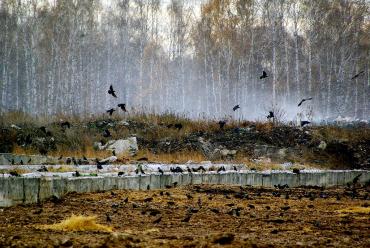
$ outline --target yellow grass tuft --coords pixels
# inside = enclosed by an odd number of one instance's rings
[[[93,231],[108,232],[112,232],[112,228],[104,225],[98,224],[97,225],[96,220],[97,216],[85,216],[81,215],[77,216],[76,215],[72,215],[71,217],[66,219],[59,223],[50,225],[45,225],[40,228],[43,229],[55,230],[64,231]]]
[[[341,214],[345,213],[349,214],[347,213],[365,214],[370,214],[370,207],[350,207],[348,208],[335,211]]]

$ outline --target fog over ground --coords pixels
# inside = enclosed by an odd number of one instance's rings
[[[360,119],[370,119],[370,77],[369,73],[370,39],[369,2],[364,0],[355,1],[349,0],[316,1],[302,0],[227,0],[192,1],[176,0],[109,0],[51,1],[45,0],[23,1],[1,0],[0,8],[0,112],[17,111],[38,115],[71,114],[89,115],[102,113],[120,103],[126,103],[129,112],[140,111],[155,113],[172,112],[195,118],[265,120],[269,110],[274,110],[281,120],[289,121],[299,119],[310,120],[333,119],[340,115]],[[108,95],[107,91],[110,85],[117,91],[117,98]],[[297,106],[301,99],[309,97],[314,99]],[[231,108],[238,104],[242,107],[234,112]],[[264,70],[269,77],[259,79]],[[113,114],[124,114],[118,111]]]

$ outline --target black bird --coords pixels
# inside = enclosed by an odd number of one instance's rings
[[[363,71],[361,71],[355,75],[351,78],[352,80],[357,78],[358,77],[365,72]]]
[[[155,221],[154,219],[153,224],[157,224],[161,222],[162,218],[162,216],[158,217]]]
[[[235,165],[233,167],[234,171],[238,171]]]
[[[221,166],[217,171],[217,173],[220,173],[222,171],[226,171],[225,167],[223,166]]]
[[[106,137],[111,137],[111,134],[109,130],[107,129],[105,129],[103,133],[103,136]]]
[[[40,172],[48,172],[48,170],[46,166],[42,166],[41,168],[36,171]]]
[[[158,171],[162,176],[164,173],[164,171],[159,167],[158,166]]]
[[[116,156],[116,154],[115,150],[112,150],[112,155],[115,156]]]
[[[236,104],[233,108],[233,111],[235,111],[240,108],[239,103],[237,106]]]
[[[14,159],[12,159],[11,164],[14,165],[15,163]]]
[[[298,174],[300,174],[300,170],[298,168],[294,168],[293,171],[293,173]],[[284,186],[285,186],[285,185],[284,184]]]
[[[220,121],[218,122],[220,129],[223,129],[226,124],[226,121]]]
[[[301,121],[300,123],[301,127],[305,127],[304,126],[309,124],[312,122],[308,121]]]
[[[192,174],[192,172],[190,168],[188,167],[187,166],[187,170],[189,174]]]
[[[199,166],[197,170],[197,171],[202,170],[204,172],[206,172],[206,170],[203,166]]]
[[[80,177],[82,175],[78,172],[80,171],[75,171],[74,177],[75,176],[76,177]]]
[[[62,128],[68,128],[68,130],[71,126],[71,125],[68,121],[64,121],[66,122],[63,122],[60,124]]]
[[[273,111],[269,111],[269,116],[268,114],[267,119],[274,118],[274,112]]]
[[[83,156],[83,160],[88,160],[84,154]]]
[[[116,112],[116,110],[112,108],[108,110],[105,112],[109,113],[110,117],[112,115],[115,110]]]
[[[353,181],[353,185],[357,184],[359,180],[360,176],[361,178],[362,173],[358,175],[353,179],[352,183]]]
[[[181,130],[183,127],[184,126],[180,123],[178,123],[174,125],[175,128],[179,130]]]
[[[121,108],[122,111],[127,112],[126,108],[126,104],[124,103],[122,103],[117,105],[119,106],[117,107]]]
[[[31,163],[32,159],[31,158],[28,160],[28,164]]]
[[[72,156],[72,161],[74,165],[78,166],[77,160],[73,157]]]
[[[99,170],[103,169],[103,168],[102,164],[98,163],[97,166],[98,171]]]
[[[123,176],[124,174],[124,172],[118,172],[118,176]]]
[[[39,129],[44,133],[46,134],[47,133],[46,128],[45,126],[41,126]]]
[[[11,171],[9,172],[11,176],[18,177],[21,175],[16,171]]]
[[[29,133],[26,137],[25,142],[26,145],[32,144],[32,141],[31,136]]]
[[[181,221],[184,222],[189,222],[192,216],[193,215],[189,214]]]
[[[264,70],[262,73],[262,76],[260,76],[260,79],[267,78],[268,76],[266,72]]]
[[[40,154],[45,156],[46,154],[47,156],[48,151],[44,148],[40,148],[39,150]]]
[[[66,164],[70,164],[71,162],[71,158],[68,157],[66,161]]]
[[[106,214],[106,218],[107,222],[111,222],[112,220],[109,214],[107,212]]]
[[[57,159],[60,160],[63,158],[63,155],[59,155],[61,156]]]
[[[117,98],[117,97],[114,90],[112,85],[110,85],[110,87],[108,91],[108,94],[112,95],[113,97]]]
[[[314,99],[311,97],[310,98],[304,99],[303,99],[299,102],[298,106],[301,106],[303,102]]]
[[[20,165],[23,165],[23,160],[21,160],[20,163]]]

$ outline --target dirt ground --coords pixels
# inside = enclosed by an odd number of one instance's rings
[[[196,186],[180,187],[163,190],[135,191],[122,190],[109,192],[82,194],[68,194],[62,199],[55,199],[39,204],[0,209],[0,247],[153,247],[278,247],[285,246],[294,247],[301,246],[370,247],[370,211],[369,188],[359,188],[355,190],[348,188],[299,188],[271,189],[251,187],[242,187],[195,185]],[[40,229],[40,225],[57,223],[72,215],[97,215],[97,223],[113,227],[114,233],[85,231],[71,232]]]

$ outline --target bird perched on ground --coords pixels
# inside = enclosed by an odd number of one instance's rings
[[[71,126],[71,125],[68,121],[64,121],[66,122],[63,122],[60,124],[63,129],[68,128],[68,130]]]
[[[77,160],[73,157],[72,156],[72,161],[74,164],[74,165],[78,166]]]
[[[110,87],[108,91],[108,94],[112,95],[113,97],[117,98],[117,97],[114,90],[112,85],[110,85]]]
[[[190,168],[188,167],[187,166],[187,170],[189,174],[192,174],[192,172]]]
[[[136,174],[142,173],[140,174],[145,174],[142,167],[142,164],[138,164],[137,167],[137,168],[135,171]]]
[[[48,151],[44,148],[40,148],[39,150],[40,154],[45,156],[46,154],[47,156]]]
[[[103,136],[106,137],[111,137],[111,134],[109,130],[107,129],[105,129],[103,133]]]
[[[273,111],[269,111],[269,116],[268,114],[267,119],[274,118],[274,112]]]
[[[116,112],[116,110],[112,108],[108,110],[105,112],[109,113],[110,117],[112,115],[115,110]]]
[[[353,179],[352,184],[353,182],[353,186],[354,185],[358,183],[360,176],[361,178],[362,173],[358,175]]]
[[[27,163],[29,163],[27,164],[31,163],[32,159],[30,158]]]
[[[164,173],[164,171],[159,167],[158,166],[158,171],[162,176]]]
[[[238,171],[235,165],[234,164],[233,169],[234,171]]]
[[[220,129],[223,129],[226,124],[226,121],[220,121],[218,122]]]
[[[357,78],[358,77],[365,72],[363,71],[361,71],[355,75],[351,78],[352,80]]]
[[[300,174],[300,170],[298,168],[294,168],[293,171],[293,173],[298,174]]]
[[[61,156],[57,159],[60,160],[63,158],[63,155],[59,155]]]
[[[124,174],[124,172],[118,172],[118,176],[123,176]]]
[[[240,108],[239,103],[237,106],[236,104],[233,108],[233,111],[235,111]]]
[[[121,108],[122,111],[127,112],[126,108],[126,104],[122,103],[117,105],[119,106],[117,107]]]
[[[312,122],[308,121],[301,121],[300,123],[301,127],[305,127],[304,126],[309,124]]]
[[[226,171],[225,167],[223,166],[221,166],[217,171],[217,173],[220,173],[222,171]]]
[[[75,176],[76,177],[80,177],[82,175],[78,172],[80,171],[75,171],[74,177]]]
[[[46,128],[45,126],[41,126],[39,129],[44,133],[46,134],[47,133]]]
[[[179,130],[180,130],[184,127],[183,126],[181,123],[178,123],[174,124],[174,127]]]
[[[310,98],[304,99],[303,99],[299,102],[298,106],[301,106],[303,102],[314,99],[311,97]]]
[[[268,77],[267,73],[264,71],[262,72],[262,76],[260,76],[260,79],[263,79]]]
[[[46,166],[42,166],[41,168],[36,171],[40,172],[48,172],[48,170]]]
[[[206,170],[203,166],[199,166],[197,170],[197,171],[202,170],[200,171],[206,172]]]

